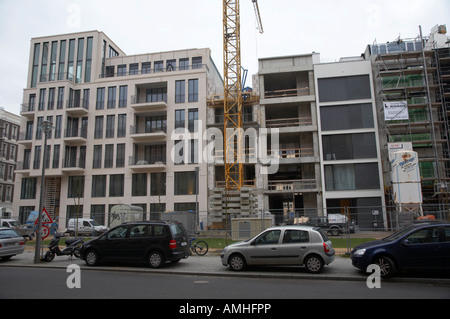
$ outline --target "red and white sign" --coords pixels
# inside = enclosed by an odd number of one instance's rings
[[[45,208],[44,206],[41,217],[42,226],[41,233],[41,239],[43,239],[47,238],[50,234],[50,230],[48,226],[46,225],[54,223],[52,219]],[[36,219],[35,225],[39,224],[38,223],[38,219]]]

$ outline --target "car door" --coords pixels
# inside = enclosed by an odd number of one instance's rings
[[[443,262],[443,251],[442,242],[440,242],[439,227],[428,227],[417,230],[405,237],[401,242],[399,248],[399,257],[402,268],[409,268],[413,269],[426,268],[440,268]]]
[[[106,234],[105,239],[97,243],[98,247],[103,259],[116,260],[127,259],[128,255],[128,249],[127,245],[129,240],[128,226],[124,225],[125,226],[119,226],[113,229]]]
[[[443,235],[442,240],[443,252],[443,256],[444,268],[446,269],[450,269],[450,226],[447,226],[443,227]]]
[[[248,258],[248,264],[261,265],[269,265],[278,263],[279,251],[279,242],[281,235],[281,230],[268,230],[260,235],[252,241],[250,245],[247,250]]]
[[[152,233],[153,225],[149,224],[138,224],[136,225],[131,225],[130,227],[129,240],[127,245],[128,249],[127,253],[129,258],[135,260],[141,260],[145,259],[145,255],[147,251],[149,246],[156,244],[156,240]]]
[[[302,263],[305,254],[310,246],[310,238],[308,230],[286,229],[284,233],[281,243],[279,247],[279,263],[287,265],[298,265]]]

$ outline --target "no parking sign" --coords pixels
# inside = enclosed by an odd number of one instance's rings
[[[50,234],[50,228],[46,225],[52,224],[53,222],[52,218],[50,216],[44,206],[41,217],[42,224],[41,233],[41,239],[43,239],[47,238]],[[36,219],[35,225],[38,225],[38,219]]]

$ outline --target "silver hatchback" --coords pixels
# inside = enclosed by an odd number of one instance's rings
[[[294,225],[288,226],[274,227],[267,229],[255,237],[247,241],[233,244],[225,247],[221,254],[222,264],[229,267],[235,271],[242,271],[249,265],[300,265],[305,266],[306,270],[311,273],[321,273],[324,267],[334,261],[335,256],[335,252],[329,239],[319,228],[308,226],[299,226]]]
[[[21,236],[14,230],[10,228],[4,227],[0,227],[0,259],[5,260],[9,259],[13,256],[24,252],[25,239]]]

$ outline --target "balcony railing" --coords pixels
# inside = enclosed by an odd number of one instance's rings
[[[281,90],[273,90],[265,91],[265,98],[273,98],[290,97],[303,96],[310,95],[310,90],[309,86],[304,88],[287,89]]]
[[[268,128],[285,127],[305,126],[312,125],[312,117],[301,117],[297,118],[279,119],[274,119],[266,120],[266,125]]]
[[[317,181],[314,179],[303,179],[301,180],[289,180],[269,181],[268,184],[268,190],[271,191],[281,191],[298,192],[310,190],[315,190],[317,187]]]
[[[271,157],[273,158],[286,159],[293,158],[310,157],[314,156],[314,150],[311,146],[311,148],[292,148],[275,150],[271,150],[270,153]]]

